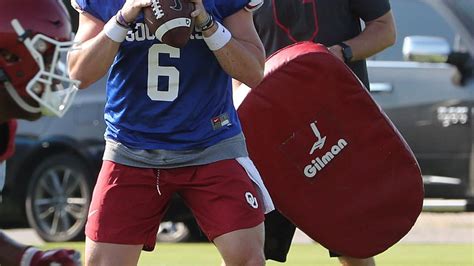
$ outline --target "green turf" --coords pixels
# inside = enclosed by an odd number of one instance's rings
[[[474,244],[427,244],[423,245],[415,244],[398,244],[376,257],[377,265],[382,266],[434,266],[438,265],[449,266],[474,266]],[[158,243],[154,252],[143,252],[140,259],[139,265],[162,266],[216,266],[220,265],[220,258],[214,246],[208,243],[186,244],[170,244]],[[273,266],[281,265],[296,266],[316,265],[321,266],[338,266],[337,259],[331,259],[328,257],[327,250],[316,244],[294,244],[291,249],[288,260],[285,264],[269,261],[266,265]],[[84,243],[80,242],[74,243],[53,243],[41,247],[46,249],[48,248],[65,247],[79,249],[82,253],[84,249]]]

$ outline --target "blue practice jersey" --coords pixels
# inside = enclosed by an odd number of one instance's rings
[[[135,32],[129,31],[125,41],[121,45],[109,72],[107,84],[107,100],[105,108],[105,119],[107,126],[105,137],[114,140],[134,149],[192,150],[205,148],[241,133],[241,126],[232,99],[232,89],[231,78],[220,66],[217,60],[204,41],[201,33],[193,32],[190,40],[184,48],[175,48],[159,42],[145,25],[142,14],[137,19],[137,28]],[[124,4],[124,0],[113,1],[109,0],[75,0],[79,8],[104,22],[113,17]],[[218,22],[245,7],[250,0],[206,0],[205,6]]]

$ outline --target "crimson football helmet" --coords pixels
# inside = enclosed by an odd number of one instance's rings
[[[77,90],[79,81],[68,78],[65,61],[67,53],[73,46],[69,14],[61,0],[16,0],[14,1],[0,1],[0,90],[5,88],[18,105],[28,112],[49,115],[63,116],[71,104]],[[34,100],[32,105],[31,100],[24,100],[30,97]]]

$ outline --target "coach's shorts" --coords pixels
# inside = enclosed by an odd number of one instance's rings
[[[240,229],[249,228],[256,226],[264,221],[264,206],[261,192],[249,177],[246,170],[237,160],[231,159],[200,166],[194,166],[171,169],[136,168],[118,164],[110,161],[104,161],[94,190],[86,227],[86,236],[97,242],[137,245],[143,244],[143,250],[150,251],[154,249],[158,227],[163,216],[174,193],[178,193],[193,213],[202,230],[210,240],[223,234]]]

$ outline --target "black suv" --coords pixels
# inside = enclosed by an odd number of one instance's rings
[[[398,41],[394,46],[372,58],[368,63],[372,94],[403,135],[414,152],[421,166],[426,190],[426,208],[456,207],[460,210],[472,207],[474,195],[474,130],[472,122],[474,91],[474,5],[472,0],[391,0],[398,31]],[[75,102],[68,113],[61,119],[45,117],[35,122],[20,122],[15,156],[8,161],[6,185],[0,210],[1,224],[30,224],[46,241],[66,241],[83,237],[83,231],[92,190],[101,162],[101,158],[104,147],[103,133],[105,128],[103,117],[105,79],[101,79],[86,90],[79,92]],[[180,200],[176,197],[161,228],[159,239],[165,241],[183,241],[192,237],[203,238],[191,214]],[[430,205],[427,201],[434,198],[455,199],[454,205]]]

